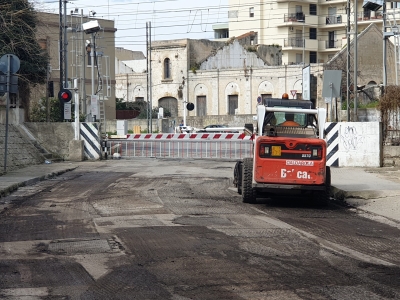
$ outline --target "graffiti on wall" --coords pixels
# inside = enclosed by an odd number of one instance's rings
[[[357,131],[357,127],[353,126],[343,126],[341,132],[341,141],[343,146],[346,151],[350,151],[360,149],[364,143],[365,139],[365,138],[362,134]]]

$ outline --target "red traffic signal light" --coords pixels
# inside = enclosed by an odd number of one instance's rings
[[[61,89],[58,94],[58,96],[59,100],[65,102],[69,102],[72,98],[72,94],[70,90],[66,89]]]

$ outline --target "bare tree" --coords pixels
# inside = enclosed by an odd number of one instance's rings
[[[42,84],[46,83],[46,70],[49,59],[48,53],[41,48],[36,38],[36,28],[38,21],[37,15],[32,5],[26,0],[0,0],[0,56],[7,54],[14,54],[20,59],[21,65],[18,73],[19,79],[19,95],[20,103],[25,110],[25,117],[28,121],[30,98],[30,87],[38,84]]]

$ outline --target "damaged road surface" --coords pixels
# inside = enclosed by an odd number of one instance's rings
[[[319,206],[295,195],[283,198],[259,199],[257,204],[244,204],[232,185],[234,162],[206,160],[135,159],[83,163],[78,169],[20,190],[0,200],[10,203],[0,214],[0,299],[288,299],[400,299],[400,251],[399,224],[378,222],[332,201],[326,206]]]

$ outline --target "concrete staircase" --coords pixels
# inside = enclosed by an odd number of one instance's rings
[[[35,146],[33,142],[28,138],[20,131],[19,126],[12,125],[8,125],[7,154],[6,170],[5,170],[4,166],[5,162],[5,148],[6,128],[6,124],[0,124],[0,175],[4,173],[4,171],[8,171],[25,167],[31,165],[40,164],[44,163],[47,158],[47,154],[43,148],[41,151],[39,146]]]

